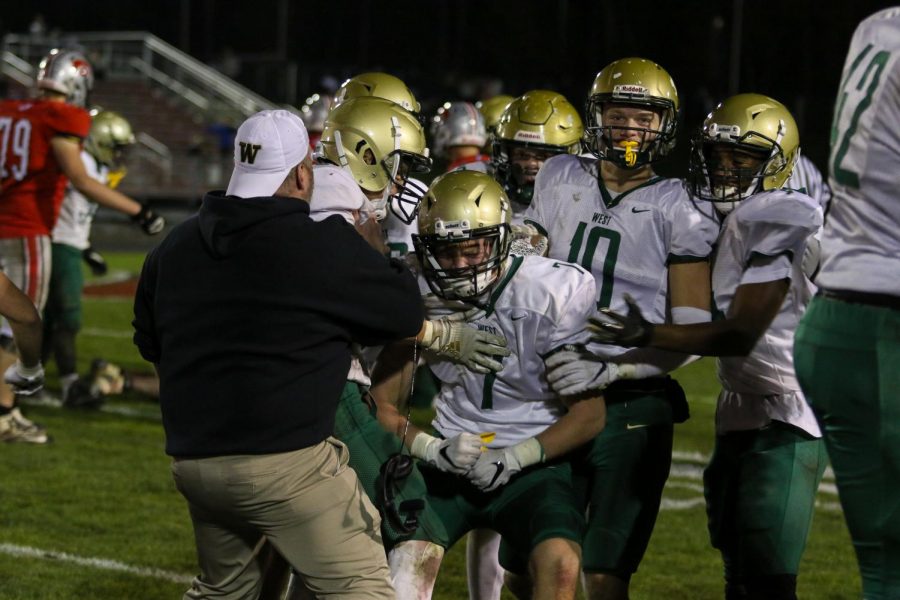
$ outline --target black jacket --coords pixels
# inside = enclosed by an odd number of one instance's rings
[[[286,452],[316,444],[332,433],[337,402],[350,364],[350,344],[375,345],[417,334],[425,317],[415,277],[403,266],[380,255],[344,220],[335,216],[318,223],[310,220],[308,202],[280,197],[243,199],[212,192],[205,197],[199,213],[173,229],[145,260],[135,301],[134,340],[143,358],[157,365],[160,377],[160,399],[169,455],[189,457]]]

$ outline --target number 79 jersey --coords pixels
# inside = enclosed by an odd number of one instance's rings
[[[815,284],[827,289],[851,290],[900,296],[900,185],[897,180],[900,169],[900,6],[878,12],[864,20],[854,33],[843,71],[840,89],[835,107],[829,167],[833,197],[821,237],[822,265]]]
[[[668,266],[673,263],[708,260],[718,234],[718,223],[709,205],[703,213],[690,197],[681,180],[653,177],[645,184],[616,196],[606,188],[599,176],[597,159],[562,154],[547,160],[537,175],[534,197],[524,220],[544,231],[550,241],[549,257],[579,264],[593,273],[597,282],[596,308],[609,307],[618,312],[628,311],[623,297],[626,292],[635,299],[647,319],[656,323],[665,322],[668,290]],[[624,348],[604,346],[598,350],[602,355],[613,356],[626,352]]]
[[[594,277],[578,266],[537,256],[515,256],[508,260],[502,277],[493,289],[484,316],[470,323],[474,327],[506,338],[511,355],[502,359],[502,369],[494,374],[483,375],[432,355],[425,355],[430,367],[441,383],[433,425],[446,438],[462,432],[478,433],[496,432],[492,447],[506,447],[538,434],[557,420],[566,411],[546,381],[543,357],[564,344],[586,342],[587,335],[584,329],[588,317],[593,311],[596,294]],[[443,310],[429,311],[429,318],[441,317]]]
[[[50,234],[55,224],[66,186],[67,180],[55,159],[50,144],[55,136],[68,136],[82,139],[88,136],[91,120],[88,111],[66,103],[41,100],[0,101],[0,238],[12,238]]]

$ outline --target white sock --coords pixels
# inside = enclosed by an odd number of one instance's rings
[[[414,540],[400,543],[391,550],[388,555],[388,561],[391,572],[392,583],[398,599],[411,600],[430,600],[444,551],[442,547],[436,544],[425,541]]]
[[[505,572],[499,563],[498,555],[501,539],[500,534],[488,529],[472,530],[468,535],[466,551],[467,565],[467,577],[470,600],[499,600],[501,595]]]

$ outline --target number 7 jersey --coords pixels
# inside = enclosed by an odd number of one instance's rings
[[[591,271],[597,282],[597,308],[609,307],[618,312],[628,312],[623,296],[626,292],[634,297],[646,318],[655,323],[665,322],[668,290],[668,266],[672,263],[708,260],[718,233],[718,222],[712,215],[711,205],[703,213],[690,197],[681,180],[654,177],[641,186],[617,195],[606,188],[599,176],[597,159],[571,155],[560,155],[547,160],[537,175],[534,197],[524,219],[545,232],[550,241],[549,257],[576,263]],[[598,353],[614,357],[627,349],[604,345]]]
[[[500,280],[493,288],[484,314],[470,325],[506,338],[511,355],[504,358],[500,372],[484,375],[432,355],[426,355],[430,367],[441,382],[441,390],[436,405],[435,428],[446,438],[462,432],[478,433],[495,432],[496,437],[491,447],[506,447],[538,434],[558,419],[566,411],[546,380],[543,357],[564,344],[585,342],[587,335],[584,329],[588,316],[592,314],[596,291],[593,276],[578,266],[537,256],[515,256],[508,259]],[[441,317],[444,310],[429,310],[428,318]]]
[[[53,155],[51,140],[59,135],[82,139],[88,136],[91,121],[88,111],[66,103],[43,100],[12,100],[0,102],[0,238],[13,238],[51,234],[62,202],[67,180]]]

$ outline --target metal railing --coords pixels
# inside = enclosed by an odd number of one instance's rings
[[[49,49],[56,46],[77,48],[85,52],[97,72],[112,77],[139,77],[184,102],[205,119],[237,125],[247,117],[261,110],[279,108],[276,104],[266,99],[150,33],[149,32],[71,32],[60,38],[50,38],[44,35],[8,34],[3,38],[4,54],[4,70],[19,70],[5,58],[9,54],[30,65],[36,64]]]

